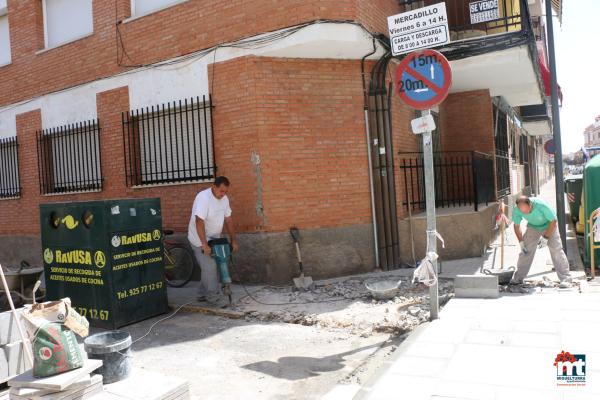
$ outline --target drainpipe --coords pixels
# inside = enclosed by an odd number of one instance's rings
[[[549,65],[551,73],[551,93],[553,132],[553,136],[555,147],[555,180],[556,200],[558,223],[558,227],[561,238],[562,244],[565,254],[567,253],[566,238],[566,230],[564,194],[564,181],[563,172],[560,115],[558,103],[558,90],[555,52],[552,13],[552,5],[550,0],[546,0],[546,20],[548,41],[549,59]]]
[[[362,58],[361,63],[361,71],[364,100],[364,114],[366,138],[367,147],[368,165],[370,195],[372,218],[373,232],[375,259],[375,269],[380,269],[379,252],[379,247],[377,231],[377,224],[375,200],[372,164],[371,138],[369,116],[368,95],[365,80],[365,62],[366,58],[376,53],[377,49],[375,39],[373,39],[373,50]]]

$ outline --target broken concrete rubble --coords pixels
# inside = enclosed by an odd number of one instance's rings
[[[428,288],[422,285],[414,285],[407,279],[402,280],[398,297],[385,301],[373,299],[364,285],[368,278],[353,277],[349,279],[319,284],[312,291],[306,292],[295,291],[288,287],[265,287],[257,291],[249,291],[249,295],[239,301],[236,305],[236,309],[247,313],[246,320],[265,322],[271,321],[313,326],[323,329],[342,329],[354,335],[367,337],[375,333],[403,334],[429,319],[429,297]],[[442,305],[449,300],[453,292],[452,280],[440,280],[440,300]]]

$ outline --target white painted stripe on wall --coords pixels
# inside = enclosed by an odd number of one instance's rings
[[[248,55],[295,58],[348,59],[359,59],[373,50],[373,43],[370,34],[361,27],[351,23],[321,23],[308,26],[281,40],[261,48],[244,49],[236,48],[218,48],[216,54],[212,51],[205,55],[183,60],[177,64],[146,67],[85,84],[69,89],[0,108],[0,138],[16,135],[16,115],[33,110],[42,109],[42,125],[44,129],[96,118],[96,94],[105,91],[124,86],[129,86],[130,107],[134,109],[186,98],[205,95],[209,93],[208,65],[215,61],[220,62]],[[378,51],[370,59],[380,58],[384,50],[378,44]]]

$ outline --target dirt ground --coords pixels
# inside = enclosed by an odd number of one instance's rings
[[[411,271],[401,271],[390,274],[371,274],[318,282],[314,291],[304,292],[293,291],[291,287],[234,287],[234,310],[245,315],[240,319],[232,319],[198,313],[182,312],[156,326],[151,334],[133,345],[133,365],[189,380],[192,398],[215,399],[317,399],[342,386],[359,385],[371,376],[413,328],[429,319],[429,300],[427,288],[411,284],[405,276]],[[375,279],[402,279],[400,290],[394,300],[378,301],[371,298],[364,284]],[[169,291],[170,303],[175,306],[193,301],[195,289],[193,284],[188,287]],[[126,328],[134,339],[143,335],[158,317]],[[452,291],[452,281],[440,281],[440,295],[442,304],[450,298]],[[191,303],[202,307],[207,304]]]

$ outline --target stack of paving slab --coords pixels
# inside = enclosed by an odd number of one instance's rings
[[[121,381],[105,385],[103,393],[95,396],[91,400],[185,400],[189,399],[189,386],[187,381],[177,378],[144,370],[145,369],[134,368],[130,376]]]
[[[10,387],[9,400],[72,400],[89,399],[103,391],[102,376],[90,374],[102,366],[102,361],[98,360],[91,360],[87,359],[82,367],[63,373],[43,378],[35,378],[32,373],[31,369],[9,380],[8,384]]]
[[[31,367],[25,354],[24,346],[19,333],[15,318],[11,311],[0,313],[0,384],[6,382],[12,377],[24,372]],[[22,309],[16,310],[19,314]]]

